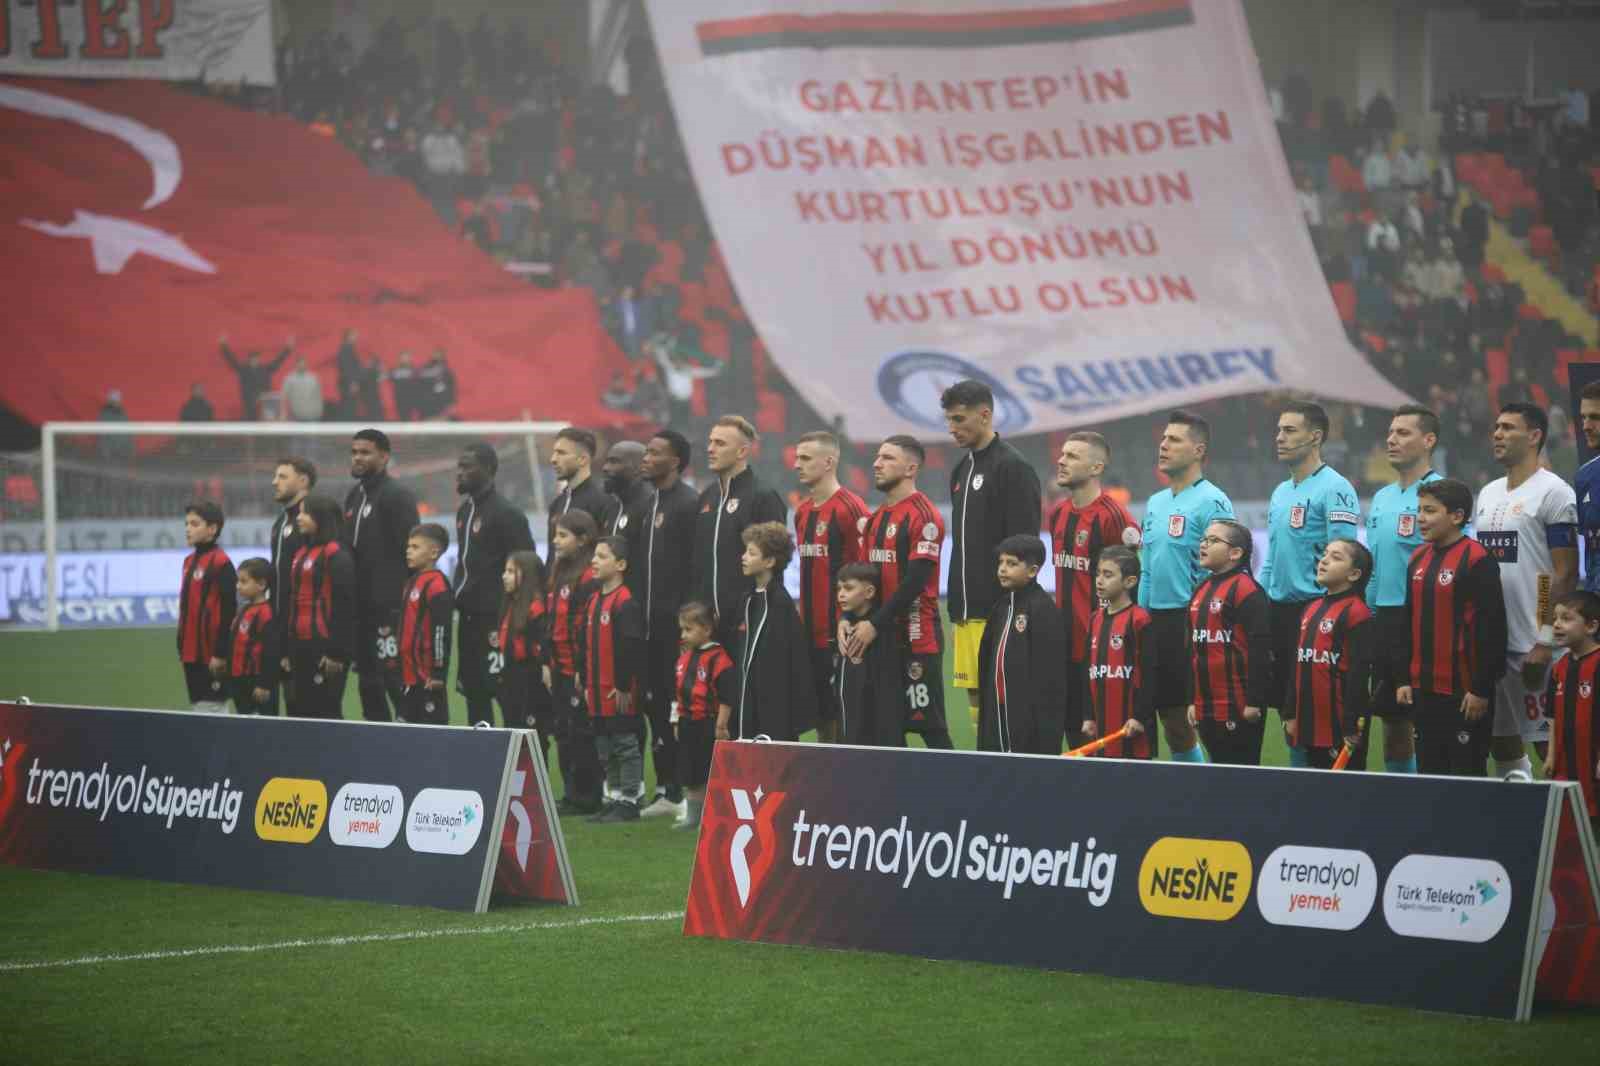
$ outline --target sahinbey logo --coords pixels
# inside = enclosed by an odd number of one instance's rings
[[[741,906],[746,908],[770,871],[777,853],[774,821],[782,805],[784,793],[768,793],[759,785],[753,790],[730,788],[729,793],[738,822],[731,836],[728,851],[728,863]],[[749,849],[753,839],[758,846],[754,865],[749,861]]]
[[[1384,887],[1383,910],[1390,929],[1402,936],[1481,943],[1493,939],[1509,918],[1513,893],[1508,871],[1498,862],[1484,859],[1415,854],[1406,856],[1392,870]]]
[[[1138,882],[1141,902],[1147,912],[1160,916],[1213,921],[1229,921],[1239,913],[1250,893],[1253,874],[1252,860],[1246,848],[1239,842],[1163,836],[1152,845],[1142,860]]]

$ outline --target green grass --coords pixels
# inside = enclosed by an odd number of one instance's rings
[[[1531,1027],[1211,989],[889,956],[685,939],[676,920],[571,926],[572,920],[679,912],[686,896],[693,841],[658,822],[602,828],[571,820],[564,826],[584,906],[513,905],[474,915],[0,867],[0,963],[443,930],[498,929],[481,935],[374,941],[0,973],[0,993],[10,1004],[0,1063],[39,1063],[470,1062],[899,1063],[1071,1061],[1077,1063],[1441,1064],[1589,1061],[1600,1042],[1600,1013],[1539,1010]],[[97,705],[178,707],[183,695],[169,632],[104,631],[56,635],[0,634],[0,696]],[[963,696],[949,692],[958,746],[973,742]],[[1280,740],[1268,759],[1283,762]],[[352,691],[345,713],[358,715]]]

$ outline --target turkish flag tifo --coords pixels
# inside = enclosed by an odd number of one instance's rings
[[[220,417],[239,417],[237,380],[218,355],[218,336],[227,333],[233,350],[273,356],[292,333],[330,399],[336,395],[334,356],[345,328],[359,329],[359,350],[393,367],[397,353],[409,349],[418,365],[442,347],[457,378],[460,415],[470,419],[533,417],[605,426],[620,420],[597,399],[625,358],[602,327],[594,296],[586,289],[539,290],[503,271],[495,261],[446,227],[409,182],[372,175],[348,149],[287,118],[245,112],[157,83],[0,79],[0,252],[7,265],[4,306],[7,374],[0,376],[0,405],[29,422],[94,418],[109,388],[119,389],[134,420],[173,420],[194,382],[204,383]]]

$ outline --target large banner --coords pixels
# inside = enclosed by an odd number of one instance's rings
[[[111,78],[146,78],[268,85],[276,83],[272,25],[272,0],[23,0],[0,0],[0,72],[48,77]]]
[[[943,439],[939,391],[963,376],[986,380],[995,392],[997,428],[1013,434],[1082,425],[1214,397],[1285,388],[1390,407],[1404,400],[1347,342],[1303,223],[1238,0],[959,0],[655,0],[648,4],[660,57],[694,174],[744,305],[793,385],[821,412],[844,415],[852,436],[876,439],[896,431]]]
[[[717,744],[684,928],[686,934],[872,950],[1182,982],[1509,1018],[1527,1018],[1540,957],[1554,943],[1553,998],[1580,1001],[1600,988],[1591,951],[1597,929],[1593,842],[1587,821],[1574,819],[1576,786],[1440,778],[910,750],[726,742]],[[1551,893],[1557,824],[1566,820],[1570,869]]]
[[[510,894],[575,903],[577,898],[541,766],[536,767],[526,732],[0,703],[0,862],[14,865],[483,912],[496,885]]]

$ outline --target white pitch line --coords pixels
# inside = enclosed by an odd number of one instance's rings
[[[648,914],[582,918],[570,920],[485,926],[462,926],[409,931],[298,939],[255,944],[222,945],[120,954],[105,954],[53,960],[0,962],[0,974],[120,963],[268,952],[306,948],[333,947],[426,940],[452,937],[487,936],[610,925],[669,921],[682,918],[682,911]]]

